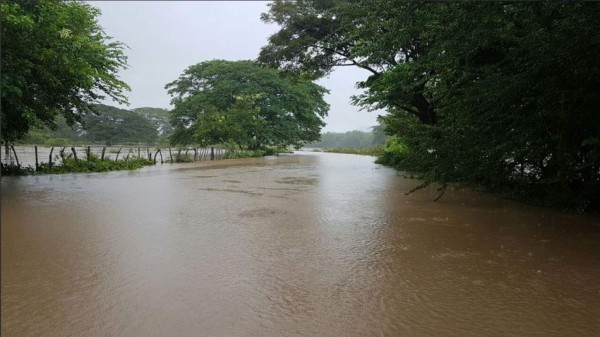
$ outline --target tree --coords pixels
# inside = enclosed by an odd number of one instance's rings
[[[96,21],[101,11],[85,3],[77,1],[36,0],[18,1],[11,0],[0,3],[0,10],[2,14],[1,37],[2,43],[1,60],[2,72],[1,77],[2,101],[1,106],[2,128],[2,141],[12,142],[24,136],[31,127],[42,126],[56,127],[56,116],[63,115],[69,125],[81,120],[81,113],[88,110],[99,100],[109,97],[120,103],[127,103],[123,91],[130,88],[115,75],[119,69],[126,66],[126,58],[123,52],[125,46],[119,42],[111,42]]]
[[[166,144],[168,141],[168,139],[172,134],[174,130],[169,120],[170,116],[169,110],[161,108],[144,107],[140,108],[136,108],[131,110],[138,114],[151,121],[158,133],[158,143],[162,144]]]
[[[148,144],[154,144],[158,137],[158,132],[152,121],[137,113],[127,110],[105,105],[98,105],[93,106],[94,112],[86,114],[82,119],[84,128],[83,134],[85,139],[89,141],[110,144],[137,143]]]
[[[369,109],[395,109],[418,117],[421,122],[433,126],[437,121],[435,103],[428,91],[428,84],[433,80],[433,72],[420,64],[430,48],[423,32],[427,20],[423,17],[436,5],[428,3],[381,0],[333,1],[299,0],[294,2],[278,0],[270,4],[270,11],[262,15],[263,22],[280,24],[281,29],[269,38],[269,44],[263,47],[258,58],[258,62],[313,79],[324,77],[337,67],[355,66],[366,70],[372,74],[364,81],[358,83],[358,87],[366,90],[366,94],[354,97],[354,102]]]
[[[182,145],[194,143],[204,145],[222,143],[235,143],[240,149],[256,149],[266,146],[279,146],[298,145],[318,140],[321,128],[325,125],[322,118],[326,116],[329,106],[323,99],[323,95],[328,92],[325,88],[306,80],[284,77],[276,70],[260,66],[251,61],[234,61],[214,60],[200,63],[189,67],[177,80],[166,85],[175,107],[172,111],[171,122],[175,129],[171,139],[173,143]]]
[[[596,3],[534,2],[521,3],[507,2],[402,2],[389,0],[323,1],[298,0],[294,2],[275,1],[263,20],[280,24],[282,29],[271,37],[259,56],[259,61],[308,78],[319,78],[339,66],[357,66],[370,71],[372,75],[358,85],[366,91],[353,99],[355,103],[367,108],[385,108],[389,113],[381,118],[390,137],[388,151],[380,160],[404,170],[419,172],[427,182],[474,184],[524,200],[585,211],[600,211],[600,114],[596,111],[600,103],[600,70],[597,60],[600,49],[600,6]]]

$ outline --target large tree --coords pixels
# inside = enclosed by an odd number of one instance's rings
[[[520,3],[508,2],[404,2],[389,0],[321,1],[299,0],[294,2],[275,1],[262,19],[282,26],[260,53],[259,61],[311,78],[318,78],[341,66],[356,66],[370,71],[371,75],[358,85],[366,91],[354,99],[355,103],[368,107],[388,109],[388,114],[383,118],[388,133],[392,136],[390,150],[382,160],[403,169],[419,172],[428,181],[475,183],[526,200],[589,211],[600,210],[600,71],[597,58],[600,53],[600,5],[595,3],[535,2]]]
[[[94,112],[91,111],[82,117],[83,127],[80,131],[83,135],[84,139],[97,143],[114,144],[134,143],[141,144],[153,144],[157,141],[158,135],[158,131],[153,121],[138,113],[132,111],[105,105],[93,105]]]
[[[2,141],[11,142],[24,136],[31,127],[38,126],[54,127],[57,115],[63,115],[70,126],[81,119],[81,114],[91,108],[93,104],[108,97],[120,103],[127,103],[123,91],[129,89],[126,83],[118,79],[117,74],[118,70],[126,66],[123,43],[111,41],[97,22],[100,11],[86,3],[78,1],[38,0],[14,1],[10,0],[0,2],[0,10],[2,14],[1,35],[2,46],[1,55],[1,84],[2,88],[1,121]]]
[[[164,144],[168,143],[168,137],[170,137],[174,130],[170,122],[170,114],[169,110],[161,108],[145,107],[137,108],[131,110],[138,114],[151,121],[154,125],[158,133],[158,141],[160,144]]]
[[[327,114],[329,106],[323,99],[326,89],[310,81],[282,76],[277,70],[261,66],[251,61],[234,61],[214,60],[200,63],[189,67],[177,80],[166,85],[174,106],[171,121],[175,129],[171,139],[174,144],[201,144],[234,143],[242,149],[256,149],[265,146],[279,146],[298,145],[318,140],[321,128],[325,125],[322,119]]]
[[[269,44],[263,47],[258,58],[259,62],[312,79],[320,78],[327,75],[336,68],[349,66],[362,68],[371,74],[365,81],[359,82],[357,87],[366,89],[367,94],[353,98],[357,104],[374,109],[396,109],[415,116],[423,123],[433,126],[437,121],[435,103],[428,91],[428,85],[434,76],[431,70],[421,66],[421,62],[428,52],[428,42],[423,31],[425,27],[423,17],[434,5],[425,3],[382,0],[330,1],[303,0],[293,1],[277,0],[270,4],[270,12],[262,14],[262,20],[268,23],[276,23],[281,26],[280,30],[269,38]]]

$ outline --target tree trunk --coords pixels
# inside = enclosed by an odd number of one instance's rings
[[[11,145],[11,148],[15,157],[15,161],[16,161],[18,167],[20,167],[20,165],[17,154],[13,145]]]

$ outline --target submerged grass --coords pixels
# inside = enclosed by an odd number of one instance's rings
[[[95,155],[90,153],[88,158],[76,159],[71,157],[65,158],[63,163],[50,165],[49,163],[41,163],[36,171],[35,167],[28,166],[24,167],[13,165],[2,165],[2,175],[29,175],[52,174],[80,173],[103,172],[125,170],[135,170],[145,166],[154,165],[154,161],[144,158],[134,158],[116,161],[109,159],[102,160]]]
[[[381,156],[384,150],[383,147],[360,148],[350,148],[337,147],[333,148],[316,149],[312,151],[319,152],[339,153],[352,154],[362,155],[377,156]]]
[[[270,156],[277,155],[281,153],[294,153],[286,148],[268,147],[268,148],[257,150],[230,151],[227,152],[224,157],[226,159],[251,158],[258,157]]]

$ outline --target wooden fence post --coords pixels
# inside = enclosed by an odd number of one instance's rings
[[[72,152],[74,156],[75,161],[78,161],[78,158],[76,152],[75,147],[71,147]]]
[[[90,161],[91,153],[91,151],[90,146],[87,146],[86,153],[86,158],[88,162]]]
[[[49,167],[53,166],[52,165],[52,155],[54,148],[55,147],[52,147],[49,155]]]
[[[104,159],[106,148],[106,146],[104,146],[101,154],[101,161],[105,160]]]
[[[140,148],[138,146],[138,158],[139,160],[141,156],[140,152]]]
[[[173,163],[173,159],[171,150],[169,147],[169,151],[170,159],[171,163]]]
[[[38,160],[38,150],[37,146],[38,145],[34,146],[35,154],[35,169],[37,173],[39,167]]]
[[[117,161],[122,148],[123,147],[120,147],[116,155],[115,161]]]

